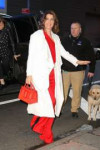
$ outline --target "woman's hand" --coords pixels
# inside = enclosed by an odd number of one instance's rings
[[[14,55],[14,58],[17,62],[17,58],[21,56],[21,54],[17,54],[19,55]]]
[[[78,65],[86,65],[90,64],[90,61],[85,61],[81,60],[83,61],[79,60],[76,62]]]
[[[27,76],[26,79],[26,84],[30,84],[29,85],[33,82],[32,77],[33,76]]]

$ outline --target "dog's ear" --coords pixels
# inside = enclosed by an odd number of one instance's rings
[[[89,93],[90,97],[92,94],[92,90],[90,88]]]

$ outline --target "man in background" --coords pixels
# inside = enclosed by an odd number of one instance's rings
[[[62,43],[65,49],[68,51],[78,59],[81,60],[88,60],[92,62],[89,65],[89,70],[87,76],[90,78],[94,76],[95,64],[95,56],[94,51],[88,39],[87,39],[81,35],[82,30],[81,25],[79,22],[73,22],[71,25],[71,32],[69,36],[62,41]],[[71,103],[71,107],[72,117],[78,118],[78,110],[80,106],[81,96],[82,87],[85,74],[86,66],[86,65],[83,66],[79,65],[76,67],[69,62],[63,58],[62,57],[63,63],[62,68],[63,82],[64,88],[64,92],[65,102],[67,99],[68,93],[70,85],[72,85],[73,95],[72,101]]]

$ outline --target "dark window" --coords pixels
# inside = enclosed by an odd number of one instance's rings
[[[36,25],[34,21],[34,28],[31,20],[29,17],[24,17],[22,18],[14,18],[13,21],[16,28],[19,40],[20,43],[28,42],[30,38],[30,34],[32,34],[35,30],[36,32]]]

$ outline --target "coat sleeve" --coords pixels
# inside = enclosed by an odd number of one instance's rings
[[[95,69],[96,60],[94,51],[92,46],[90,42],[88,41],[87,40],[86,47],[87,45],[86,49],[86,51],[87,49],[86,54],[88,54],[88,56],[87,60],[90,60],[91,62],[89,65],[89,72],[94,73]]]
[[[34,45],[34,37],[33,39],[31,34],[29,44],[28,54],[27,67],[26,71],[27,75],[28,76],[32,76],[32,71],[33,67],[32,60],[34,60],[35,50],[36,49]]]
[[[41,45],[41,41],[40,37],[36,36],[33,34],[32,36],[31,34],[29,45],[29,51],[27,63],[27,71],[26,69],[27,76],[31,75],[33,79],[33,83],[36,89],[39,90],[44,90],[48,89],[49,85],[49,73],[46,61],[45,61],[42,51]]]
[[[75,66],[77,67],[79,65],[77,63],[78,59],[71,54],[67,51],[66,51],[62,45],[60,40],[58,36],[59,45],[60,51],[61,56],[71,63]]]

